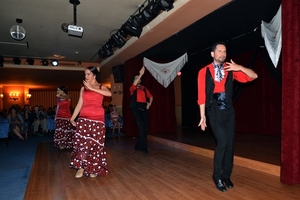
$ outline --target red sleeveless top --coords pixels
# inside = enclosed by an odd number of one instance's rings
[[[56,113],[57,111],[56,117],[63,118],[71,118],[71,114],[70,107],[71,103],[69,99],[61,100],[63,99],[58,98],[57,101],[57,109]]]
[[[105,116],[104,112],[103,103],[104,96],[100,94],[90,90],[84,88],[82,95],[83,100],[83,104],[81,109],[79,117],[85,118],[87,119],[105,122]],[[100,83],[99,89],[101,89],[101,85]]]

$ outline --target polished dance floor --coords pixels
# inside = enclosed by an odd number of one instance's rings
[[[280,148],[281,138],[276,136],[261,135],[255,134],[247,134],[235,133],[235,155],[241,157],[259,161],[280,166],[280,154],[281,150]],[[151,135],[169,140],[178,142],[190,145],[207,149],[214,150],[215,146],[215,141],[212,132],[209,131],[211,130],[203,131],[198,128],[190,128],[178,127],[176,133],[172,134],[153,133]]]
[[[234,187],[223,193],[217,190],[212,181],[213,153],[214,143],[212,135],[208,133],[190,129],[179,128],[176,134],[165,135],[159,138],[155,133],[148,136],[149,155],[133,149],[137,138],[126,136],[113,136],[109,135],[106,139],[106,145],[109,174],[103,177],[90,178],[90,177],[75,178],[75,170],[69,168],[70,150],[61,150],[54,148],[53,142],[43,142],[39,143],[24,198],[26,200],[51,200],[80,199],[137,200],[156,200],[211,199],[299,199],[300,193],[300,185],[288,186],[281,183],[278,175],[254,169],[258,167],[267,168],[262,165],[278,167],[280,153],[275,151],[280,141],[272,137],[242,136],[237,135],[236,142],[236,153],[234,170],[232,176]],[[264,155],[250,155],[258,152]],[[239,157],[243,155],[249,158]],[[264,160],[265,157],[273,157]],[[263,145],[266,150],[262,151]]]

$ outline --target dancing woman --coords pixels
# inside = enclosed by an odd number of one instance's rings
[[[75,130],[74,126],[70,123],[71,113],[70,107],[71,105],[71,101],[68,95],[68,92],[65,86],[59,86],[57,89],[57,108],[55,116],[55,122],[56,126],[54,136],[54,146],[60,148],[61,150],[66,148],[68,149],[72,149],[73,147],[73,142]]]
[[[77,170],[75,177],[80,179],[83,175],[93,177],[106,175],[108,172],[105,147],[105,135],[106,131],[105,126],[105,113],[102,105],[104,96],[111,96],[111,92],[108,88],[97,81],[99,74],[98,68],[91,66],[85,69],[85,80],[83,80],[83,87],[81,88],[78,103],[70,120],[73,125],[76,126],[76,132],[74,142],[74,148],[71,157],[70,167]],[[74,121],[78,114],[79,114],[77,122]]]

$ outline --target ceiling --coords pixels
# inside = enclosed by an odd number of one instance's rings
[[[122,25],[129,19],[130,15],[135,14],[141,4],[147,5],[149,1],[135,0],[128,0],[124,1],[116,0],[90,0],[86,2],[81,1],[76,7],[67,0],[28,0],[24,1],[10,0],[1,2],[0,13],[1,22],[0,37],[0,53],[5,59],[4,67],[0,69],[0,86],[11,85],[23,85],[33,89],[47,88],[52,89],[60,85],[66,85],[71,89],[77,89],[83,76],[83,66],[100,62],[101,70],[101,82],[108,82],[112,66],[118,65],[133,57],[137,56],[172,60],[187,52],[189,57],[189,62],[195,60],[204,52],[208,50],[212,43],[218,40],[226,41],[236,51],[231,53],[250,50],[261,44],[260,29],[261,20],[270,21],[277,11],[281,0],[237,0],[233,1],[227,0],[175,0],[174,8],[169,11],[164,11],[143,28],[142,34],[139,38],[135,37],[130,38],[122,48],[116,50],[113,55],[105,59],[99,58],[97,52]],[[60,61],[59,67],[45,66],[30,66],[22,63],[18,66],[14,65],[9,59],[14,57],[25,58],[32,58],[37,60],[54,58]],[[82,38],[70,36],[60,28],[65,23],[70,24],[74,23],[74,8],[76,8],[76,25],[84,29]],[[16,24],[16,18],[24,19],[20,25],[24,27],[27,33],[25,39],[21,41],[14,40],[9,33],[10,28]],[[83,65],[76,64],[79,60]]]

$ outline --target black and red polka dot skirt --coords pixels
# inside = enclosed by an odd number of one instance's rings
[[[105,176],[108,172],[106,156],[105,145],[105,135],[106,131],[104,122],[86,119],[84,118],[78,118],[76,127],[76,131],[74,139],[73,150],[71,154],[71,158],[70,167],[76,169],[83,168],[85,177],[91,174],[95,174],[97,176]]]
[[[73,141],[75,133],[76,128],[70,123],[69,119],[65,118],[56,118],[55,123],[56,126],[54,136],[54,145],[55,147],[59,147],[61,146],[67,149],[72,149],[73,147]]]

